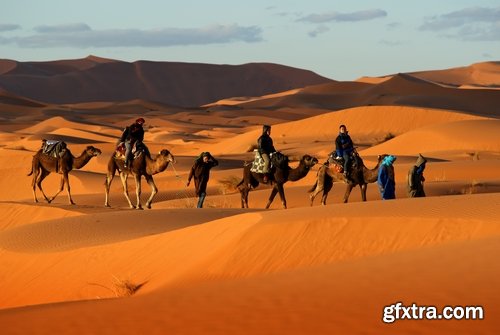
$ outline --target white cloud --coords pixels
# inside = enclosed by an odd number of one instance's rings
[[[369,9],[371,10],[366,10],[348,13],[331,12],[319,14],[310,14],[306,16],[300,18],[297,20],[301,22],[314,23],[323,23],[335,21],[338,22],[351,22],[371,20],[376,18],[383,17],[387,16],[387,12],[383,10],[379,9]]]
[[[319,35],[327,32],[331,29],[324,25],[320,25],[314,30],[309,32],[308,35],[314,38],[315,36],[316,38],[318,34]]]
[[[81,23],[58,26],[40,26],[35,29],[40,34],[24,37],[16,37],[0,40],[1,44],[15,43],[22,47],[31,48],[64,47],[86,48],[91,47],[163,47],[185,45],[197,45],[241,42],[257,42],[262,41],[262,29],[256,26],[242,27],[236,24],[228,25],[216,25],[200,28],[183,29],[175,28],[168,28],[153,30],[127,29],[93,30],[88,25]]]
[[[474,40],[493,41],[500,40],[500,8],[471,7],[437,16],[426,18],[425,22],[420,26],[420,30],[440,32],[446,32],[443,36],[465,40]]]
[[[74,23],[70,24],[60,25],[56,25],[50,26],[46,25],[35,27],[35,31],[39,33],[69,33],[86,31],[90,31],[92,30],[87,24],[83,23]]]
[[[16,30],[21,29],[21,26],[16,24],[0,24],[0,32],[12,31]]]

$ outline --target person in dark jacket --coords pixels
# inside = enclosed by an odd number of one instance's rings
[[[264,161],[264,169],[263,167],[264,179],[263,177],[265,183],[268,181],[269,177],[268,175],[270,171],[270,154],[276,152],[276,150],[273,144],[273,140],[270,136],[271,132],[271,125],[263,125],[263,129],[262,134],[258,139],[257,144],[258,142],[258,149],[260,154]]]
[[[354,149],[354,145],[352,140],[348,133],[347,129],[345,125],[341,125],[339,128],[339,134],[335,141],[336,149],[336,153],[337,157],[342,157],[344,160],[344,175],[348,181],[349,170],[351,163],[351,156]]]
[[[378,173],[378,178],[377,180],[380,192],[383,200],[395,199],[395,182],[394,169],[393,164],[396,159],[396,157],[392,155],[387,155],[383,160],[379,168]]]
[[[425,179],[423,174],[427,161],[420,153],[415,165],[409,170],[408,175],[408,197],[412,198],[415,197],[425,197],[424,187],[424,183]]]
[[[202,208],[206,195],[206,189],[210,174],[210,170],[214,167],[218,165],[218,161],[208,152],[203,152],[195,161],[189,173],[188,180],[186,185],[189,186],[192,178],[194,177],[195,187],[195,194],[199,197],[198,201],[197,208]]]
[[[120,139],[120,141],[124,143],[125,147],[125,162],[124,167],[127,168],[130,159],[132,148],[134,144],[138,144],[143,141],[144,137],[144,132],[143,125],[146,121],[142,118],[138,118],[133,124],[125,128]]]

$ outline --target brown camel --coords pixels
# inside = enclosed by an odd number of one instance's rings
[[[316,182],[309,191],[310,195],[310,205],[313,206],[314,198],[321,192],[323,192],[321,203],[326,206],[326,200],[331,189],[332,189],[334,181],[346,181],[345,176],[339,172],[338,166],[342,165],[334,159],[330,158],[327,163],[323,164],[318,170]],[[366,202],[366,192],[368,183],[373,183],[377,181],[378,171],[379,166],[382,160],[387,155],[379,155],[377,165],[372,169],[368,169],[359,155],[355,156],[356,163],[350,175],[350,180],[347,184],[343,202],[347,203],[352,190],[356,185],[360,185],[362,200]]]
[[[63,191],[65,184],[67,190],[69,202],[71,204],[75,204],[70,193],[69,172],[74,169],[80,169],[86,165],[92,158],[101,154],[101,150],[92,146],[87,146],[80,156],[76,157],[73,156],[68,148],[61,158],[54,157],[44,154],[41,149],[33,156],[32,165],[32,169],[28,176],[33,175],[32,184],[33,194],[35,202],[38,202],[36,195],[36,187],[38,186],[44,197],[47,202],[50,203],[56,198],[59,193]],[[42,181],[52,172],[61,174],[61,182],[59,191],[54,196],[49,199],[44,192],[42,188]]]
[[[158,191],[157,187],[153,179],[153,175],[165,171],[169,163],[175,163],[175,158],[168,150],[164,149],[153,159],[150,155],[143,152],[136,158],[135,158],[127,169],[124,168],[124,160],[116,157],[114,153],[108,163],[108,169],[105,184],[105,206],[110,208],[109,201],[109,190],[116,171],[118,171],[121,179],[125,196],[129,204],[130,208],[143,209],[140,201],[141,189],[141,176],[144,176],[152,191],[151,195],[146,203],[146,207],[150,209],[154,197]],[[135,180],[137,201],[136,207],[133,205],[129,196],[127,180],[129,174],[133,175]]]
[[[268,209],[276,196],[279,192],[283,208],[287,208],[286,200],[284,190],[284,184],[288,181],[296,181],[305,177],[311,168],[319,161],[314,157],[305,154],[300,161],[298,167],[291,169],[288,164],[288,157],[281,154],[276,154],[272,156],[271,160],[275,168],[271,175],[270,182],[274,184],[266,208]],[[241,194],[241,202],[242,208],[248,208],[248,195],[251,189],[256,187],[263,182],[263,174],[259,173],[250,172],[251,164],[249,164],[244,166],[243,175],[243,179],[237,186]]]

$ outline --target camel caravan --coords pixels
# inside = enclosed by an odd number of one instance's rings
[[[122,183],[124,195],[131,209],[143,209],[141,202],[141,180],[143,176],[151,189],[151,194],[145,204],[146,208],[150,209],[154,198],[158,191],[153,176],[166,170],[169,164],[175,164],[175,157],[169,150],[163,149],[154,158],[144,143],[143,118],[139,118],[132,125],[125,128],[108,163],[105,184],[105,206],[110,207],[109,196],[110,188],[115,175],[118,174]],[[326,206],[326,201],[335,181],[347,184],[343,202],[347,202],[353,187],[360,186],[362,200],[366,201],[367,184],[378,182],[382,197],[394,187],[394,170],[391,163],[397,158],[389,155],[379,155],[377,165],[371,169],[367,168],[355,148],[347,132],[346,126],[342,125],[336,141],[336,150],[330,154],[326,162],[319,167],[314,185],[308,192],[311,207],[316,196],[322,192],[321,204]],[[243,177],[236,187],[241,194],[241,208],[249,208],[248,199],[250,191],[262,184],[271,186],[271,192],[265,208],[269,208],[278,193],[283,209],[287,208],[284,185],[288,181],[294,182],[304,178],[318,162],[317,158],[307,154],[302,156],[296,168],[289,167],[289,157],[276,150],[271,137],[271,126],[264,125],[262,135],[257,139],[258,149],[254,149],[255,155],[254,161],[243,164]],[[101,150],[92,146],[87,146],[79,156],[75,157],[64,142],[42,140],[42,146],[33,157],[31,172],[27,175],[32,177],[32,188],[34,201],[38,202],[36,191],[37,186],[47,203],[51,203],[66,187],[69,204],[75,204],[71,196],[69,173],[74,169],[82,169],[92,158],[101,154]],[[201,196],[197,207],[201,208],[206,194],[206,186],[211,168],[218,165],[217,160],[205,151],[195,161],[187,183],[194,177],[197,195]],[[42,182],[51,173],[61,174],[60,188],[54,196],[48,198],[42,187]],[[412,170],[415,175],[410,176],[414,185],[424,178],[422,174],[425,163],[421,155],[417,166]],[[133,205],[128,192],[128,180],[129,174],[135,180],[136,201]],[[380,178],[384,170],[385,182],[381,185]],[[412,192],[416,194],[425,194],[421,192]]]

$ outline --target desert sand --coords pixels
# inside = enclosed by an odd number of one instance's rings
[[[53,104],[54,94],[37,100],[4,90],[0,91],[0,277],[0,322],[3,334],[168,334],[497,334],[500,329],[500,267],[496,258],[500,251],[500,115],[498,111],[500,74],[498,61],[455,69],[391,75],[380,78],[361,78],[356,82],[330,82],[258,96],[230,96],[196,108],[175,107],[142,99],[89,101]],[[374,167],[380,154],[395,154],[396,200],[381,201],[376,184],[368,185],[368,202],[362,202],[359,190],[354,188],[348,204],[341,204],[346,184],[336,181],[325,206],[310,206],[308,192],[316,179],[316,173],[331,151],[340,124],[346,124],[368,169]],[[108,161],[123,128],[140,116],[146,119],[145,143],[154,155],[166,148],[176,157],[176,163],[153,177],[159,190],[151,210],[129,210],[118,176],[111,186],[110,208],[104,207],[104,183]],[[306,153],[321,161],[301,180],[284,184],[289,209],[283,210],[278,196],[268,210],[264,209],[272,189],[263,185],[249,193],[250,209],[240,209],[240,195],[235,186],[241,179],[243,164],[253,158],[252,150],[264,124],[272,124],[274,145],[290,157],[292,169]],[[37,190],[38,204],[33,201],[30,172],[32,158],[43,138],[64,140],[75,157],[91,144],[103,153],[69,176],[75,205],[70,205],[65,190],[49,205]],[[483,306],[484,320],[399,320],[389,324],[382,321],[384,307],[399,302],[424,306]],[[221,164],[212,170],[205,207],[197,210],[193,187],[184,186],[194,158],[202,151],[210,151]],[[409,199],[406,194],[406,175],[420,153],[429,159],[425,173],[427,198]],[[91,57],[81,60],[40,63],[37,67],[72,73],[92,69],[98,63],[120,64],[112,60]],[[0,76],[29,70],[13,61],[1,61]],[[47,194],[52,195],[59,189],[60,176],[51,173],[42,184]],[[143,204],[151,190],[142,180]],[[129,178],[130,194],[135,202],[133,180]],[[203,96],[193,85],[193,96]]]

